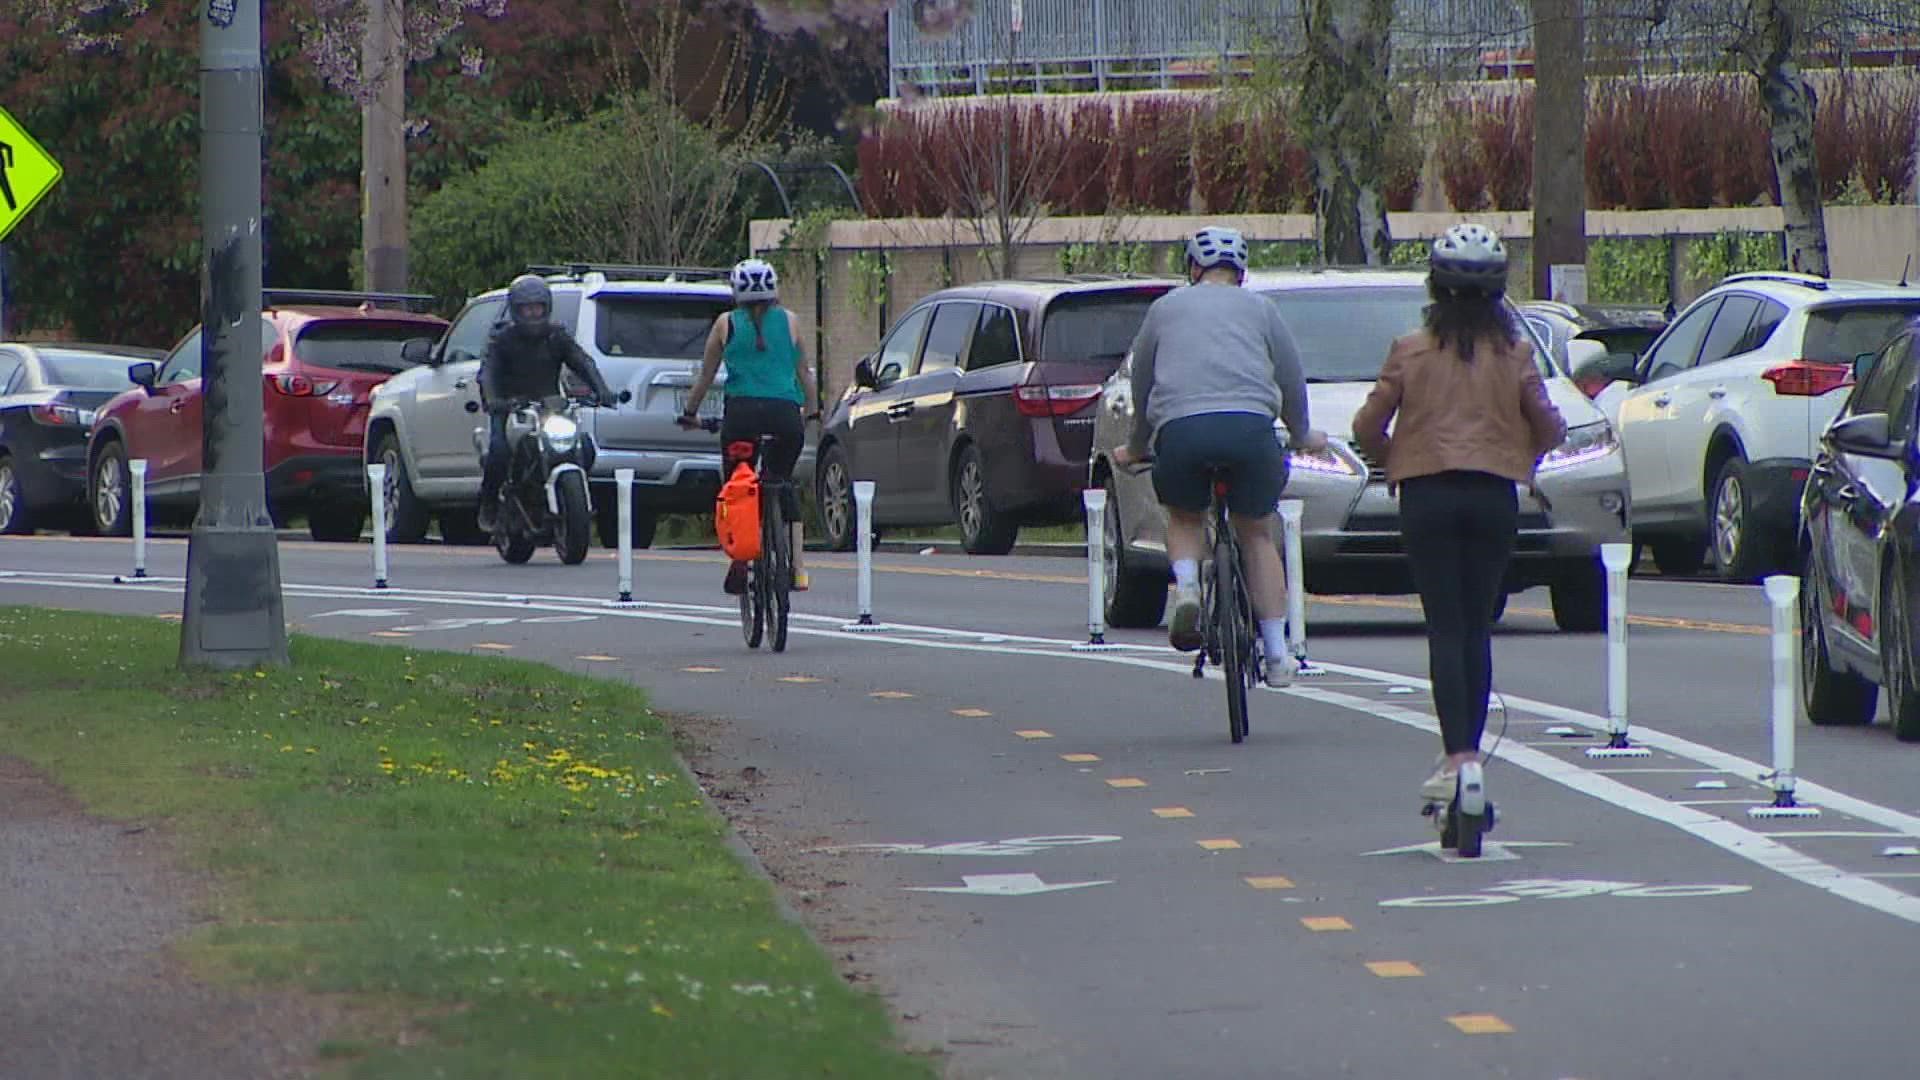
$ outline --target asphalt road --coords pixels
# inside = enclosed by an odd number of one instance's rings
[[[1588,758],[1604,709],[1604,639],[1554,633],[1543,593],[1515,597],[1495,649],[1507,725],[1488,779],[1502,816],[1487,860],[1448,863],[1417,847],[1435,839],[1413,794],[1435,751],[1417,606],[1400,599],[1315,601],[1308,609],[1311,655],[1327,672],[1256,700],[1250,741],[1228,743],[1219,683],[1194,681],[1157,634],[1111,633],[1127,650],[1084,653],[1086,597],[1080,565],[1061,559],[880,556],[873,593],[883,633],[846,634],[855,599],[850,558],[820,555],[786,655],[745,650],[712,553],[639,552],[634,606],[616,606],[612,560],[506,567],[487,549],[393,548],[391,590],[373,592],[368,547],[283,543],[289,617],[303,632],[536,659],[636,682],[685,724],[707,784],[849,972],[887,992],[910,1040],[949,1051],[953,1077],[1660,1077],[1911,1076],[1908,988],[1920,966],[1920,862],[1883,853],[1920,842],[1919,762],[1884,729],[1798,729],[1802,799],[1824,808],[1819,819],[1753,820],[1768,752],[1767,609],[1758,589],[1637,579],[1630,588],[1631,720],[1649,758]],[[149,583],[113,584],[131,565],[126,542],[45,537],[0,541],[0,601],[159,614],[178,612],[184,543],[152,542]]]

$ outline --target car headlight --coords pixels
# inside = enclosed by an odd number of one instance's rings
[[[1569,467],[1596,459],[1617,451],[1620,446],[1616,432],[1611,423],[1603,420],[1569,429],[1562,444],[1546,454],[1537,469],[1542,472]]]
[[[558,415],[552,415],[545,418],[541,428],[542,434],[553,449],[560,452],[565,452],[571,449],[577,439],[578,429],[576,422],[569,417]]]

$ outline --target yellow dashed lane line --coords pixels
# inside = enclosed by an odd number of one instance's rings
[[[1461,1032],[1467,1034],[1496,1034],[1511,1033],[1515,1030],[1495,1014],[1465,1014],[1448,1017],[1448,1022]]]

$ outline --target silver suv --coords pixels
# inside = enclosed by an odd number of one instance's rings
[[[631,392],[629,401],[582,412],[583,428],[597,448],[589,474],[600,542],[611,548],[618,540],[615,471],[635,469],[633,544],[642,548],[652,544],[659,514],[710,512],[722,477],[718,435],[674,424],[691,387],[712,321],[733,305],[724,270],[575,264],[529,267],[548,281],[553,294],[553,317],[567,327],[596,363],[612,390]],[[373,400],[365,445],[366,461],[387,464],[387,527],[393,542],[419,541],[435,515],[448,542],[483,541],[473,524],[481,477],[475,430],[481,426],[478,369],[488,334],[507,309],[504,287],[470,299],[438,343],[414,342],[408,347],[421,364],[382,385]],[[703,415],[718,416],[723,402],[724,372],[700,408]],[[800,470],[810,476],[807,457]]]

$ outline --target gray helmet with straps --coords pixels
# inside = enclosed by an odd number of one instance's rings
[[[1506,249],[1497,234],[1483,225],[1469,223],[1452,226],[1433,244],[1429,262],[1430,278],[1436,287],[1453,290],[1471,290],[1496,295],[1504,293],[1508,274],[1508,257]]]

